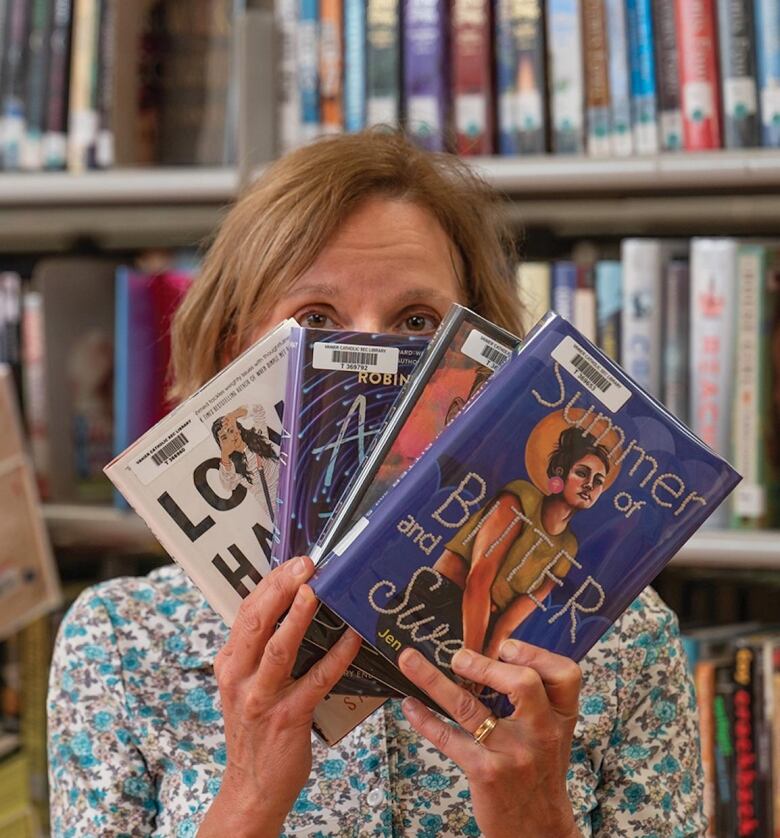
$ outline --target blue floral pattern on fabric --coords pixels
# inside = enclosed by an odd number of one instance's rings
[[[84,592],[61,625],[52,668],[48,711],[53,838],[93,835],[193,837],[219,788],[227,758],[219,696],[212,661],[227,637],[227,628],[177,567],[168,565],[143,578],[115,579]],[[650,588],[637,599],[584,660],[581,707],[567,778],[570,799],[583,835],[610,838],[641,835],[673,838],[702,834],[701,792],[695,697],[680,649],[676,620]],[[332,749],[313,738],[314,770],[286,821],[284,836],[479,836],[467,784],[460,770],[408,727],[397,701],[388,703]]]

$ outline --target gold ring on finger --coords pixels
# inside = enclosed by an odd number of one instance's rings
[[[479,726],[473,734],[474,741],[478,744],[483,744],[486,739],[497,725],[497,718],[489,714]]]

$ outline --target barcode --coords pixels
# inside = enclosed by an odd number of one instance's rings
[[[609,390],[611,386],[611,382],[603,375],[588,361],[580,354],[577,354],[571,362],[582,375],[602,392]]]
[[[188,440],[184,433],[180,433],[157,451],[152,454],[152,459],[156,465],[161,465],[180,451],[188,444]]]
[[[331,357],[333,362],[341,364],[352,364],[373,366],[377,364],[378,360],[378,353],[374,352],[366,352],[351,350],[333,349]]]
[[[480,353],[482,357],[489,361],[491,364],[500,365],[508,358],[508,353],[498,349],[488,346],[483,346]]]

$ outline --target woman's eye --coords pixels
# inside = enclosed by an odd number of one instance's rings
[[[410,332],[432,332],[437,328],[438,322],[429,316],[421,314],[415,314],[408,317],[404,320],[404,328]]]
[[[320,312],[309,312],[297,316],[298,323],[305,327],[318,329],[333,328],[330,324],[330,318],[326,315]]]

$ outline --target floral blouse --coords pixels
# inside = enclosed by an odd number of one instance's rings
[[[227,628],[177,567],[165,566],[145,577],[115,579],[83,592],[61,625],[52,667],[48,703],[52,831],[54,838],[101,836],[194,836],[219,787],[227,755],[213,660],[227,636]],[[702,785],[694,693],[679,640],[676,619],[650,588],[645,591],[584,659],[580,711],[567,778],[570,797],[584,836],[680,837],[703,834]],[[481,834],[472,814],[468,786],[459,769],[407,726],[397,702],[390,701],[330,750],[313,738],[314,769],[286,822],[284,836],[475,836]]]

